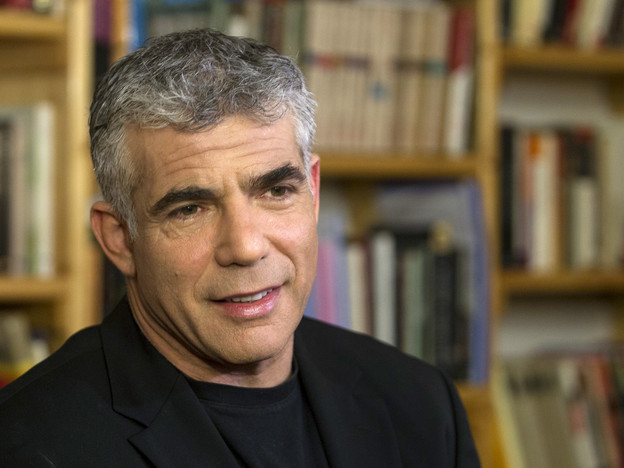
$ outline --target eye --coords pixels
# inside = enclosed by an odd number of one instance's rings
[[[270,195],[277,198],[281,198],[287,195],[289,191],[288,187],[282,186],[274,186],[276,187],[272,187],[269,191]]]
[[[190,205],[186,205],[179,208],[178,208],[172,212],[172,216],[177,217],[187,217],[195,215],[198,211],[200,206],[192,204]]]

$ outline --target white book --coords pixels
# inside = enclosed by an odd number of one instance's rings
[[[551,4],[552,0],[512,0],[512,17],[511,36],[513,44],[520,46],[536,46],[541,43],[542,35],[548,18],[548,14],[551,9]]]
[[[31,117],[31,128],[32,150],[30,171],[31,201],[31,233],[33,242],[31,254],[32,258],[32,273],[37,276],[47,277],[55,274],[55,228],[54,215],[55,209],[54,182],[55,178],[54,159],[54,109],[52,104],[48,102],[42,102],[33,106],[30,111]]]
[[[599,221],[598,212],[598,187],[594,177],[578,177],[569,186],[569,197],[571,209],[569,214],[570,222],[569,232],[570,252],[570,267],[577,269],[590,269],[597,266],[599,255],[597,242],[598,238],[597,226]]]
[[[406,353],[420,358],[424,358],[424,333],[427,310],[427,296],[429,292],[426,287],[427,263],[427,252],[425,247],[408,248],[404,254],[401,267],[402,268],[403,284],[401,300],[401,307],[403,314],[403,319],[400,330],[401,336],[401,348]]]
[[[621,268],[623,264],[624,244],[624,185],[621,180],[624,169],[624,159],[621,154],[621,150],[624,146],[624,121],[617,119],[609,123],[598,134],[600,140],[599,153],[600,157],[599,172],[601,192],[601,205],[600,210],[602,228],[601,232],[600,267],[613,270]]]
[[[419,119],[417,127],[417,142],[418,150],[426,154],[433,154],[441,151],[445,103],[449,36],[451,13],[450,7],[443,3],[429,5],[427,12],[425,39],[424,67],[421,106],[419,113],[423,118]]]
[[[9,190],[10,194],[9,201],[9,253],[7,269],[8,274],[14,276],[26,275],[27,271],[27,240],[29,204],[29,193],[27,189],[27,164],[28,123],[23,108],[1,108],[0,115],[10,121],[9,168]]]
[[[347,259],[349,283],[350,324],[350,328],[357,332],[371,334],[372,331],[369,326],[368,307],[367,308],[368,300],[367,291],[369,287],[368,282],[367,275],[366,254],[365,249],[361,243],[352,242],[347,247]]]
[[[616,3],[612,0],[592,0],[581,2],[578,27],[576,38],[576,42],[579,47],[583,49],[596,49],[600,46],[605,36],[613,12],[613,8]]]
[[[397,78],[397,97],[395,131],[397,149],[406,152],[414,152],[416,148],[416,135],[419,119],[427,117],[419,115],[420,103],[422,97],[423,61],[425,41],[426,6],[422,4],[416,4],[403,12],[401,35],[400,62]]]
[[[394,236],[388,231],[382,230],[372,235],[371,244],[373,291],[374,336],[378,339],[392,345],[396,345],[396,274],[395,241]]]
[[[559,220],[558,209],[559,201],[558,194],[559,156],[558,135],[553,131],[545,131],[538,132],[532,136],[535,140],[532,144],[537,146],[534,154],[529,155],[532,161],[531,172],[533,194],[532,198],[533,202],[531,230],[531,238],[529,268],[535,271],[552,271],[557,267],[558,255],[558,224]]]

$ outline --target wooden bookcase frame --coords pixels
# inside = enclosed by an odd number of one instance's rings
[[[49,278],[0,276],[0,309],[27,310],[35,323],[45,326],[50,332],[51,348],[55,349],[74,332],[99,320],[99,272],[96,267],[97,259],[88,224],[88,210],[94,187],[89,151],[87,118],[92,86],[92,6],[90,0],[68,0],[61,11],[46,15],[20,10],[0,9],[0,106],[30,105],[42,99],[53,103],[55,116],[55,187],[54,191],[55,207],[56,266],[54,276]]]

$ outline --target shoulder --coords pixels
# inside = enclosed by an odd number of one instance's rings
[[[10,443],[11,439],[22,440],[25,434],[29,434],[62,432],[58,428],[63,426],[63,421],[68,421],[82,411],[87,418],[89,404],[96,402],[101,406],[102,400],[106,400],[107,382],[104,359],[102,354],[98,330],[94,327],[80,332],[73,336],[57,351],[16,380],[0,390],[0,430],[2,442]]]
[[[454,385],[446,375],[436,367],[402,352],[395,347],[379,341],[366,335],[304,317],[297,331],[297,339],[300,339],[315,361],[319,362],[323,368],[331,367],[336,373],[346,368],[357,368],[369,384],[382,390],[394,393],[425,393],[427,398],[453,397],[455,390]]]
[[[0,408],[10,400],[24,392],[30,393],[39,391],[49,393],[49,386],[55,381],[70,378],[72,374],[82,375],[97,364],[99,355],[101,355],[101,346],[97,327],[90,327],[79,332],[71,337],[55,352],[49,357],[32,368],[19,378],[0,390]]]
[[[479,463],[464,407],[452,380],[437,368],[423,361],[407,355],[392,346],[378,341],[371,337],[304,317],[297,331],[295,341],[295,350],[304,355],[306,364],[314,369],[315,376],[322,376],[349,386],[353,394],[366,397],[371,401],[381,401],[394,428],[398,443],[406,460],[434,460],[442,466],[441,450],[449,460],[456,460],[458,467],[478,467]]]
[[[380,341],[370,336],[313,319],[304,317],[297,331],[298,337],[305,342],[306,347],[310,348],[316,354],[322,356],[340,356],[344,359],[348,359],[350,365],[362,365],[368,368],[391,363],[395,366],[412,368],[416,371],[429,372],[439,372],[434,367],[416,358],[406,355],[395,347]]]

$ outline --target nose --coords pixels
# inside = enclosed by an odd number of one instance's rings
[[[233,265],[244,266],[251,266],[265,257],[268,252],[269,243],[265,235],[264,220],[262,214],[247,202],[241,202],[233,206],[229,206],[222,211],[220,218],[215,248],[215,259],[219,265],[225,267]]]

